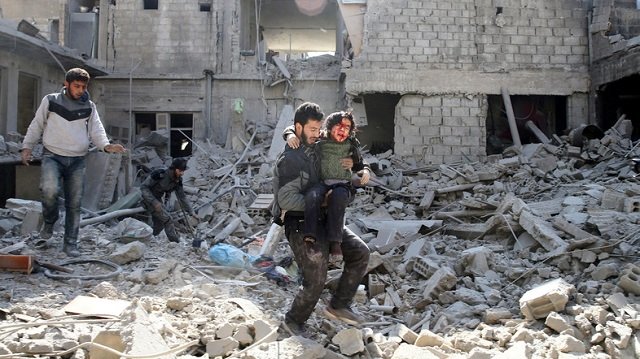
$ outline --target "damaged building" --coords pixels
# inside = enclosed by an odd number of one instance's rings
[[[207,139],[228,148],[235,136],[246,142],[250,128],[269,136],[280,119],[290,120],[291,108],[308,99],[320,104],[326,113],[352,107],[359,122],[361,143],[374,154],[389,151],[420,164],[483,159],[513,144],[504,98],[509,96],[520,143],[548,141],[583,125],[595,124],[603,131],[612,126],[623,112],[631,119],[638,116],[633,101],[637,61],[634,56],[637,32],[637,11],[635,1],[462,1],[458,2],[356,1],[202,1],[188,4],[175,0],[77,0],[45,2],[29,0],[21,2],[0,1],[4,19],[27,19],[45,43],[60,43],[105,69],[107,74],[93,80],[90,89],[111,137],[127,145],[152,131],[166,131],[168,156],[188,156],[193,150],[192,139]],[[20,129],[14,126],[16,114],[5,107],[3,134]],[[18,73],[38,79],[38,97],[48,91],[40,76],[25,69]],[[5,74],[2,83],[14,82]]]

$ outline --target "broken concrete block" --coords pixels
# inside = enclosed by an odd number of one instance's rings
[[[30,354],[41,354],[48,353],[52,352],[54,348],[52,343],[46,339],[25,339],[23,338],[17,346],[15,352]]]
[[[518,328],[511,338],[511,342],[521,342],[519,341],[526,342],[532,344],[534,340],[534,337],[531,330],[521,327],[522,328]]]
[[[153,238],[153,229],[148,224],[131,217],[127,217],[118,223],[114,229],[114,235],[121,243],[128,243],[136,241],[147,243]]]
[[[607,338],[611,338],[616,346],[620,349],[625,349],[629,345],[633,331],[632,329],[626,326],[613,321],[608,321],[605,328],[604,333]]]
[[[477,305],[486,302],[486,298],[483,294],[479,292],[465,287],[462,287],[457,289],[454,293],[456,298],[461,301],[471,305]]]
[[[109,260],[115,263],[120,265],[132,262],[137,260],[143,257],[146,247],[143,243],[136,241],[117,247],[116,250],[109,256]]]
[[[256,320],[253,322],[254,334],[254,339],[256,342],[261,340],[266,337],[262,342],[267,343],[277,340],[277,326],[272,325],[264,320]]]
[[[192,303],[192,298],[178,297],[170,297],[172,298],[168,298],[166,304],[167,308],[178,311],[182,310],[186,307]]]
[[[380,294],[385,292],[385,285],[379,278],[377,274],[371,273],[368,276],[368,280],[369,298],[372,298]]]
[[[629,304],[627,300],[627,299],[623,293],[618,292],[606,298],[607,303],[611,309],[617,316],[621,315],[621,309],[625,307]],[[599,322],[600,325],[603,322]]]
[[[489,350],[492,346],[492,342],[485,339],[481,338],[479,332],[473,332],[465,331],[456,334],[453,339],[453,344],[452,342],[454,348],[465,352],[469,352],[471,350],[476,347],[481,347]]]
[[[231,324],[227,322],[218,327],[216,331],[216,338],[221,339],[225,338],[230,337],[232,336],[235,330],[235,325]]]
[[[535,247],[536,246],[540,244],[534,239],[532,235],[527,232],[522,232],[517,238],[515,242],[514,247],[513,249],[517,251]]]
[[[570,335],[562,334],[555,338],[555,343],[554,345],[557,350],[564,353],[586,353],[586,347],[584,343],[580,340]]]
[[[123,342],[119,331],[115,330],[104,330],[99,332],[93,340],[93,342],[113,349],[119,352],[125,352],[126,346]],[[91,357],[101,358],[108,359],[119,359],[121,355],[118,355],[95,346],[89,346],[89,352]]]
[[[435,197],[435,192],[433,191],[426,191],[418,206],[419,207],[423,209],[428,209],[431,205],[432,204]]]
[[[633,264],[629,264],[623,271],[618,282],[618,286],[627,292],[635,294],[640,296],[640,267]]]
[[[405,343],[401,343],[395,350],[390,358],[393,359],[439,359],[443,357],[437,355],[432,352],[432,348],[419,348],[415,346]]]
[[[389,334],[389,337],[397,337],[401,338],[405,342],[411,344],[415,343],[418,336],[416,333],[404,325],[405,324],[398,323],[391,331]]]
[[[624,200],[628,197],[624,193],[616,191],[609,189],[605,189],[602,195],[601,203],[601,207],[606,209],[610,209],[618,211],[622,211],[624,204]]]
[[[153,284],[157,284],[161,282],[168,277],[170,272],[176,267],[177,261],[171,259],[167,259],[160,263],[160,264],[157,268],[151,271],[144,273],[144,278],[147,283]]]
[[[439,264],[427,257],[416,257],[413,267],[413,271],[425,277],[425,278],[429,278],[440,268]]]
[[[555,312],[550,312],[545,321],[545,325],[559,333],[560,333],[568,329],[572,329],[573,328],[569,322],[563,317],[559,314]]]
[[[148,318],[142,318],[138,317],[136,321],[126,326],[121,332],[124,344],[126,343],[126,353],[131,355],[140,354],[146,354],[163,353],[168,351],[169,347],[161,335],[150,322]],[[169,354],[156,357],[166,359],[174,358],[174,354]]]
[[[525,342],[521,341],[513,344],[510,348],[503,352],[493,357],[493,359],[512,359],[516,358],[523,359],[530,359],[532,355],[532,349],[531,345]]]
[[[447,267],[441,267],[427,280],[423,294],[425,299],[434,298],[440,293],[448,290],[455,286],[457,279],[455,272],[451,268]]]
[[[486,310],[483,317],[484,318],[484,322],[488,324],[495,324],[504,319],[509,319],[512,317],[512,313],[509,311],[510,310],[497,308],[497,309],[492,308]]]
[[[5,208],[10,210],[12,216],[18,219],[23,219],[26,214],[29,210],[43,213],[42,212],[42,204],[38,201],[26,200],[15,198],[10,198],[6,200]]]
[[[465,272],[478,276],[483,276],[490,269],[488,263],[488,259],[492,252],[486,247],[481,246],[479,247],[471,248],[461,252],[466,265]]]
[[[438,347],[444,343],[444,338],[439,335],[434,333],[427,329],[422,329],[418,335],[414,343],[415,346],[420,347],[424,347],[431,346]]]
[[[522,314],[529,320],[544,318],[553,311],[559,312],[563,310],[568,301],[570,292],[574,290],[574,286],[559,278],[542,284],[528,291],[520,298],[519,303]]]
[[[427,240],[427,238],[423,237],[415,240],[410,243],[405,251],[405,253],[403,257],[403,261],[405,262],[411,259],[420,255],[425,244]]]
[[[569,245],[561,238],[557,235],[555,231],[549,223],[527,211],[523,211],[520,215],[519,221],[520,225],[538,241],[543,247],[549,251],[562,251]]]
[[[234,339],[230,337],[227,337],[222,339],[216,340],[212,340],[207,342],[206,347],[207,354],[211,357],[225,356],[233,351],[239,347],[239,343]]]
[[[41,225],[42,227],[43,219],[42,211],[32,210],[27,210],[22,221],[20,232],[21,235],[27,235],[38,230],[39,232]]]
[[[340,347],[340,352],[345,355],[353,355],[360,352],[364,351],[365,347],[363,341],[363,335],[361,330],[354,328],[350,328],[339,331],[332,339],[332,342]]]
[[[236,329],[236,331],[234,335],[233,334],[233,338],[239,342],[241,346],[245,346],[249,345],[253,343],[253,338],[247,325],[239,325]]]

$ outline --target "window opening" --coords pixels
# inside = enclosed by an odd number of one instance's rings
[[[20,72],[18,78],[18,88],[17,119],[17,131],[21,134],[26,134],[28,127],[33,119],[35,112],[40,101],[39,94],[39,79],[32,75],[27,74]]]
[[[144,9],[147,10],[157,10],[159,1],[157,0],[143,0]]]

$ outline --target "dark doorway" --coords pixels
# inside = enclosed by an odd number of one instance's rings
[[[525,144],[541,142],[527,126],[529,121],[544,133],[549,140],[553,134],[562,135],[566,128],[567,123],[566,100],[564,96],[517,95],[510,97],[521,143]],[[510,147],[513,143],[502,96],[498,95],[489,95],[488,100],[488,110],[486,123],[487,141],[487,155],[501,153],[506,147]]]
[[[596,103],[596,109],[598,116],[598,124],[601,129],[605,131],[615,125],[619,118],[624,114],[627,119],[631,120],[633,127],[632,140],[636,140],[640,138],[640,86],[638,86],[640,79],[640,75],[636,74],[611,83],[606,84],[600,87],[597,92]]]
[[[395,117],[395,109],[401,97],[399,94],[382,93],[365,94],[360,98],[364,101],[367,123],[365,126],[359,124],[359,130],[357,136],[361,144],[372,154],[378,154],[394,149]]]
[[[172,113],[170,119],[171,123],[170,144],[170,155],[173,157],[180,157],[191,156],[193,144],[191,143],[191,139],[193,136],[193,114],[178,114]]]

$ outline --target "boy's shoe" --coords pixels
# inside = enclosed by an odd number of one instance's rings
[[[49,239],[53,236],[53,232],[54,228],[53,224],[49,224],[45,223],[42,229],[39,234],[39,236],[40,238],[45,240]]]
[[[346,308],[341,308],[337,309],[332,307],[331,304],[327,304],[324,311],[329,318],[340,320],[346,323],[351,325],[358,326],[365,321],[363,317],[356,313],[352,311],[352,309],[348,307]]]

